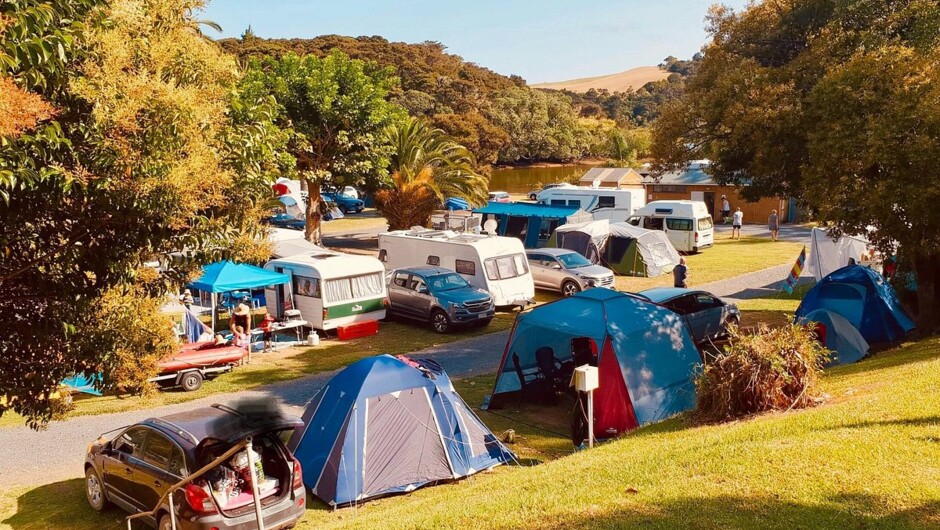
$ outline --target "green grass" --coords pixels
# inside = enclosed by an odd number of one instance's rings
[[[508,408],[499,412],[514,419],[482,413],[480,417],[498,433],[512,427],[520,437],[513,447],[526,462],[546,461],[538,466],[507,466],[452,484],[418,490],[411,494],[369,502],[357,509],[329,510],[313,500],[298,529],[366,528],[542,528],[841,529],[925,529],[940,526],[940,392],[940,339],[935,336],[829,372],[821,379],[828,401],[813,409],[768,414],[721,425],[692,425],[684,415],[643,429],[592,450],[572,454],[559,421],[567,416],[565,410]],[[30,489],[20,488],[0,495],[0,529],[21,530],[60,529],[83,530],[119,530],[120,511],[98,516],[87,507],[81,494],[82,480],[75,479]],[[457,383],[468,403],[476,403],[490,388],[492,378],[482,377]],[[532,428],[519,420],[543,424]]]
[[[367,231],[378,229],[385,229],[387,226],[387,222],[383,216],[374,208],[366,208],[362,212],[357,214],[353,213],[347,215],[343,218],[325,222],[321,226],[322,234],[326,236],[337,233],[349,232],[358,230]]]

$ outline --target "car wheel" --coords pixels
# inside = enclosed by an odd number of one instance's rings
[[[530,194],[529,197],[529,199],[533,201],[537,200],[537,195],[535,194]]]
[[[202,374],[197,371],[192,371],[184,374],[180,381],[180,385],[183,389],[185,391],[189,392],[198,390],[202,386],[203,380]]]
[[[438,309],[433,311],[431,317],[431,324],[435,331],[442,334],[446,333],[450,330],[451,324],[449,318],[445,312]]]
[[[567,280],[562,284],[561,291],[564,296],[569,297],[581,292],[582,289],[578,283],[571,280]]]
[[[342,205],[341,205],[337,208],[339,208],[340,212],[342,212],[344,215],[348,213],[348,210],[346,206]]]
[[[106,495],[104,485],[93,467],[87,467],[85,475],[85,481],[86,497],[89,504],[95,511],[104,511],[110,504]]]

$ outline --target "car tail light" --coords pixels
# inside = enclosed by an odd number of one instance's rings
[[[384,298],[383,301],[383,305],[386,309],[387,308],[390,306],[390,301],[388,298]]]
[[[323,320],[324,320],[328,319],[329,315],[329,310],[328,308],[324,308],[322,314],[322,316]]]
[[[696,232],[694,234],[694,240],[697,242],[699,239],[699,234],[700,233]]]
[[[302,468],[298,460],[294,459],[293,464],[294,471],[293,480],[292,486],[294,490],[303,488],[302,472]]]
[[[184,491],[186,500],[189,506],[196,512],[200,514],[204,514],[215,513],[217,510],[214,503],[208,493],[200,486],[191,483],[186,485]]]

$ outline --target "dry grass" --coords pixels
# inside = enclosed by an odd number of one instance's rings
[[[669,77],[670,73],[656,66],[641,66],[626,71],[613,74],[555,82],[541,83],[533,85],[533,87],[559,90],[566,89],[575,92],[586,92],[590,89],[605,89],[611,92],[623,92],[637,89],[648,83],[665,79]]]

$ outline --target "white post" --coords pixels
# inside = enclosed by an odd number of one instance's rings
[[[170,513],[171,521],[171,530],[177,530],[178,526],[177,525],[177,521],[174,504],[173,493],[171,493],[168,497]]]
[[[214,292],[210,294],[211,314],[211,322],[212,332],[214,336],[216,329],[216,295]]]
[[[254,504],[258,527],[259,530],[265,530],[265,528],[262,513],[261,501],[259,496],[258,483],[258,478],[255,472],[255,461],[254,457],[252,437],[248,437],[246,448],[248,458],[249,472],[251,479]]]
[[[593,390],[588,390],[588,428],[589,444],[589,448],[593,448],[594,440],[594,428],[593,423],[594,419],[593,404]]]

